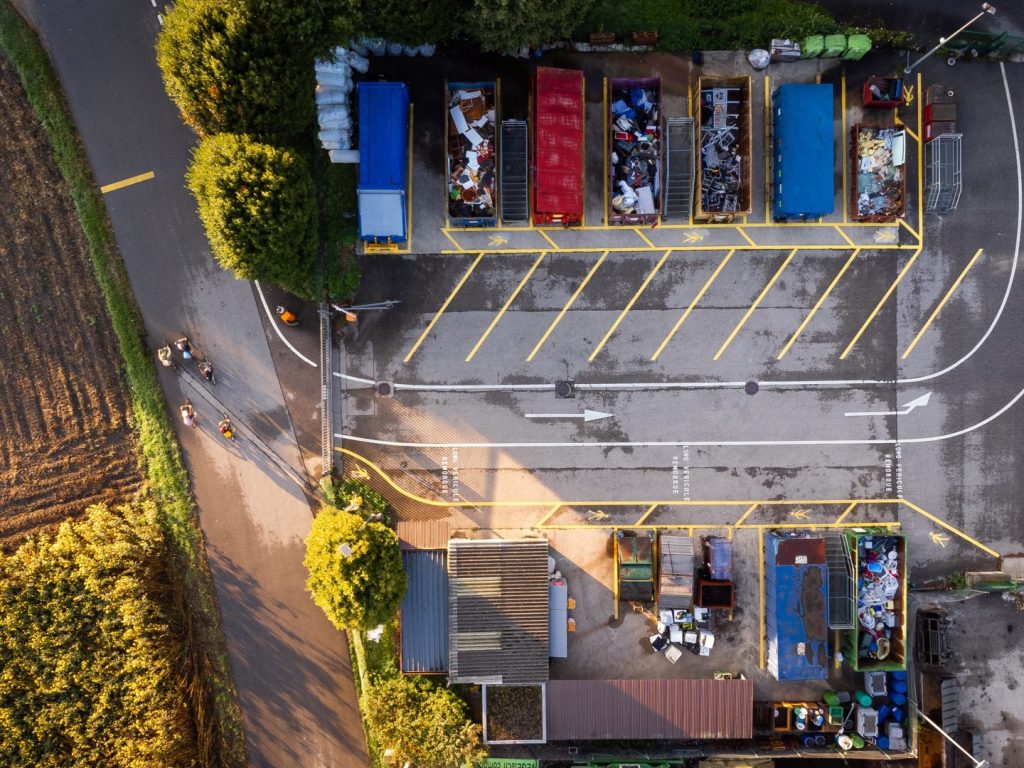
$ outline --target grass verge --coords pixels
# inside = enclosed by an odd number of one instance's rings
[[[172,584],[174,608],[182,614],[186,691],[198,733],[201,765],[240,768],[246,764],[241,716],[236,697],[220,617],[188,479],[157,380],[154,363],[144,341],[144,327],[99,194],[58,80],[37,35],[7,0],[0,0],[0,50],[16,67],[25,92],[49,138],[57,166],[65,178],[88,242],[96,277],[104,296],[122,355],[148,483],[147,492],[157,505],[167,547],[170,573],[178,577]]]
[[[348,631],[349,645],[360,710],[363,715],[363,725],[366,738],[371,768],[378,768],[383,765],[382,747],[375,741],[366,726],[365,712],[367,688],[374,679],[385,678],[399,675],[398,660],[398,620],[397,615],[385,625],[383,634],[379,641],[366,640],[365,633],[357,631]]]

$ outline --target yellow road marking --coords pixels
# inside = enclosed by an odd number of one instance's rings
[[[460,253],[464,250],[462,246],[450,233],[449,229],[442,229],[443,233],[447,238],[458,250]],[[446,253],[450,253],[450,251],[446,251]]]
[[[736,226],[736,230],[747,242],[751,247],[757,247],[757,244],[748,236],[743,227]],[[775,248],[779,248],[776,245]]]
[[[553,250],[561,250],[559,247],[542,228],[537,230],[546,241],[551,245]]]
[[[542,251],[536,260],[509,297],[465,359],[465,362],[470,362],[484,342],[496,326],[517,296],[533,274],[547,254],[547,251]]]
[[[793,248],[789,254],[758,296],[728,337],[713,357],[714,362],[718,360],[745,324],[783,272],[795,255],[798,249]]]
[[[638,227],[634,227],[633,230],[651,249],[657,248]]]
[[[856,247],[855,243],[847,236],[840,226],[836,225],[835,230],[846,242],[850,247]]]
[[[555,504],[551,509],[536,525],[535,527],[539,528],[543,527],[546,522],[564,505],[561,504]]]
[[[994,550],[982,544],[975,539],[951,525],[945,522],[913,503],[904,499],[903,502],[907,507],[920,514],[941,527],[980,549],[995,558],[999,558],[1000,554]]]
[[[972,258],[953,283],[947,292],[932,312],[925,323],[915,336],[902,355],[900,359],[906,359],[920,340],[954,292],[959,286],[984,250],[979,248]]]
[[[541,338],[537,343],[527,358],[527,362],[532,361],[536,354],[559,323],[606,258],[609,252],[605,250],[572,295],[569,300],[559,313]]]
[[[734,529],[739,527],[757,508],[759,505],[755,503],[749,506],[748,508],[734,524],[730,527]]]
[[[840,152],[840,164],[842,168],[843,212],[843,220],[844,226],[848,221],[848,198],[847,171],[846,148],[849,144],[850,139],[846,130],[846,85],[845,70],[843,70],[841,77],[841,129]]]
[[[765,222],[769,222],[770,212],[770,193],[772,181],[770,171],[770,161],[772,153],[769,143],[769,128],[771,117],[771,104],[770,77],[766,75],[764,79],[764,144],[765,166],[765,183],[764,187],[765,199],[764,205],[765,213]]]
[[[895,290],[909,270],[913,265],[920,254],[922,249],[918,247],[868,317],[841,354],[839,360],[845,359],[858,340],[876,316],[882,307]]]
[[[781,221],[736,223],[710,222],[699,222],[702,229],[716,230],[739,229],[737,228],[754,229],[789,227],[794,228],[816,228],[841,226],[845,228],[867,227],[876,228],[880,226],[877,222],[863,222],[859,221],[835,222],[818,219],[811,221]],[[545,230],[551,232],[565,231],[563,225],[544,225],[519,226],[504,228],[491,228],[448,226],[440,227],[438,231],[452,233],[473,233],[482,234],[490,232],[518,233]],[[622,225],[592,225],[572,227],[572,231],[626,231],[634,228]],[[693,229],[695,225],[680,223],[662,223],[657,226],[657,230],[680,230]],[[822,246],[804,245],[809,248]],[[768,247],[778,247],[776,244]]]
[[[910,127],[905,124],[901,124],[901,128],[908,134],[917,142],[919,143],[919,139],[917,135]]]
[[[839,524],[858,506],[858,502],[852,502],[844,511],[834,522],[834,524]]]
[[[914,85],[904,85],[904,102],[909,106],[914,100]],[[920,74],[918,76],[920,79]]]
[[[898,224],[903,226],[911,234],[917,239],[920,240],[920,236],[918,232],[914,229],[902,218],[898,219]]]
[[[764,529],[758,528],[758,540],[759,610],[758,636],[759,642],[759,668],[765,669],[765,583],[764,534]]]
[[[688,103],[687,101],[688,116],[692,118],[694,113],[692,77],[688,75]],[[688,212],[688,226],[693,226],[693,206],[691,201]]]
[[[426,328],[417,340],[404,359],[402,363],[407,363],[418,349],[451,302],[461,289],[483,257],[484,253],[480,252],[449,295],[441,307],[431,320]]]
[[[916,222],[917,227],[921,234],[919,245],[923,246],[923,235],[924,231],[923,224],[923,153],[922,148],[919,143],[917,148],[918,182],[918,218]],[[923,135],[922,120],[922,106],[920,98],[917,102],[917,130],[919,135]],[[922,72],[917,72],[917,91],[919,94],[922,90]],[[913,101],[913,90],[909,96]]]
[[[738,251],[781,251],[793,249],[799,251],[850,251],[849,244],[773,244],[757,245],[753,247],[742,245],[735,246],[710,244],[695,246],[671,246],[671,250],[690,252],[722,251],[731,248]],[[665,251],[666,247],[648,248],[637,246],[635,247],[576,247],[559,251],[561,253],[620,253],[639,254]],[[517,248],[487,248],[482,250],[486,255],[536,253],[537,249]],[[898,244],[868,244],[864,243],[854,247],[868,248],[873,251],[901,250],[906,251],[908,247]],[[448,249],[439,251],[444,255],[476,253],[481,249],[467,250],[458,250]]]
[[[629,313],[636,302],[645,290],[671,254],[672,250],[667,250],[651,271],[625,307],[618,316],[612,325],[588,358],[588,362],[592,362],[603,348],[624,318]]]
[[[155,178],[155,173],[151,171],[111,183],[100,187],[100,190],[103,194],[123,188],[148,180]]]
[[[609,226],[607,217],[608,209],[608,194],[610,182],[609,169],[609,144],[608,121],[609,106],[608,105],[608,85],[607,76],[603,80],[603,111],[602,113],[603,125],[602,141],[603,145],[603,176],[602,181],[603,197],[602,220],[605,226]]]
[[[790,338],[777,356],[777,360],[781,360],[787,353],[793,344],[799,337],[833,290],[850,266],[859,253],[860,249],[855,249],[837,274],[815,304],[810,312],[804,319]]]
[[[704,284],[666,337],[651,358],[652,362],[657,360],[665,348],[671,340],[697,304],[707,291],[718,275],[731,258],[735,251],[734,249],[728,251],[725,257],[716,268],[712,274]]]
[[[643,514],[636,522],[635,525],[641,525],[655,510],[659,505],[653,503]]]

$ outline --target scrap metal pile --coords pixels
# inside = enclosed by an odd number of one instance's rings
[[[473,87],[469,88],[452,87],[448,94],[448,210],[451,218],[495,217],[496,159],[496,125],[495,92],[491,89]]]
[[[738,88],[716,87],[703,89],[700,95],[701,115],[700,153],[701,157],[701,207],[704,212],[728,213],[737,211],[742,177],[741,159],[739,151],[741,107]],[[730,93],[738,97],[730,100]]]
[[[857,196],[856,205],[857,215],[861,217],[882,217],[894,219],[901,215],[904,209],[903,198],[903,168],[894,164],[893,142],[898,130],[891,128],[878,128],[862,127],[857,136]]]
[[[611,160],[613,166],[612,191],[612,208],[618,214],[657,214],[660,194],[660,107],[657,90],[638,87],[613,89],[611,106],[613,141]]]

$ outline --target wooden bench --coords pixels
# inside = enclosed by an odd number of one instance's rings
[[[645,46],[656,47],[659,40],[659,33],[656,31],[646,31],[642,32],[635,32],[631,33],[631,41],[634,46]]]
[[[600,32],[596,33],[590,33],[589,40],[590,45],[594,46],[611,45],[615,43],[615,34],[610,32]]]

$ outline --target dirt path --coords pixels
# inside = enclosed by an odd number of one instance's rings
[[[53,161],[50,145],[28,102],[12,65],[0,58],[0,163],[4,180],[0,187],[0,410],[0,546],[8,549],[34,531],[81,514],[90,503],[126,501],[141,483],[135,438],[129,423],[130,405],[120,370],[116,340],[89,259],[87,245],[66,186]]]

